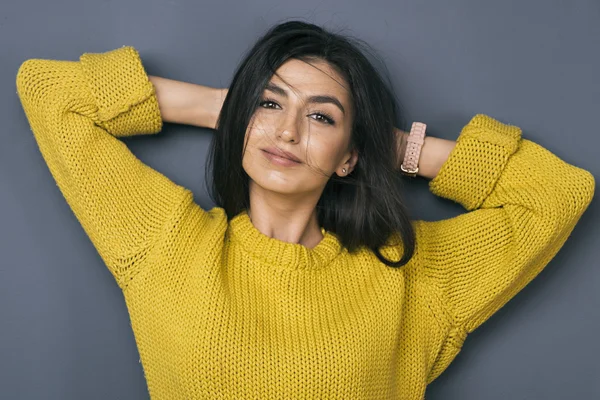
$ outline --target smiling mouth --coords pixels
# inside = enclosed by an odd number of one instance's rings
[[[301,163],[291,159],[278,155],[269,152],[265,150],[261,150],[266,158],[272,163],[277,165],[284,166],[291,166],[300,165]]]
[[[294,162],[298,162],[299,161],[283,156],[284,155],[280,155],[273,153],[272,153],[266,150],[262,150],[265,151],[267,153],[276,157],[286,159]]]

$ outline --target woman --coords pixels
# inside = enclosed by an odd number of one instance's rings
[[[152,399],[248,398],[383,399],[422,399],[426,388],[454,359],[467,337],[536,276],[557,253],[592,200],[596,180],[589,172],[567,163],[539,145],[521,137],[521,129],[478,113],[462,130],[456,142],[427,136],[424,145],[407,148],[406,134],[392,125],[397,118],[394,96],[355,42],[306,22],[292,21],[275,26],[259,39],[238,68],[228,91],[146,75],[139,54],[132,46],[101,53],[84,53],[79,61],[25,60],[17,74],[18,94],[42,154],[63,195],[123,291]],[[195,203],[192,192],[144,164],[131,153],[119,137],[160,132],[163,121],[217,128],[209,158],[212,168],[211,192],[217,206],[206,212]],[[428,179],[433,194],[461,203],[468,212],[454,218],[434,222],[409,220],[398,190],[406,157],[414,157],[417,148],[418,174]]]

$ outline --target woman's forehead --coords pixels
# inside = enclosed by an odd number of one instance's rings
[[[334,94],[341,97],[348,97],[347,84],[342,76],[327,62],[319,59],[307,61],[296,59],[290,59],[281,65],[276,72],[271,78],[272,82],[288,91],[298,91],[305,94],[324,93]]]

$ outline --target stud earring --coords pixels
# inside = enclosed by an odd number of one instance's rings
[[[343,173],[346,173],[346,169],[344,167],[342,170]]]

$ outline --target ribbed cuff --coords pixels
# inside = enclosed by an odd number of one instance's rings
[[[449,199],[461,204],[464,208],[470,211],[478,208],[492,191],[503,171],[510,157],[518,148],[522,133],[521,129],[516,126],[505,124],[485,114],[476,114],[463,129],[458,137],[456,145],[441,168],[437,176],[429,182],[429,188],[432,193],[438,196]]]
[[[85,53],[79,57],[91,92],[98,108],[98,124],[115,136],[128,136],[157,133],[162,129],[162,120],[154,86],[149,80],[137,50],[131,46],[123,46],[123,47],[102,53]]]

